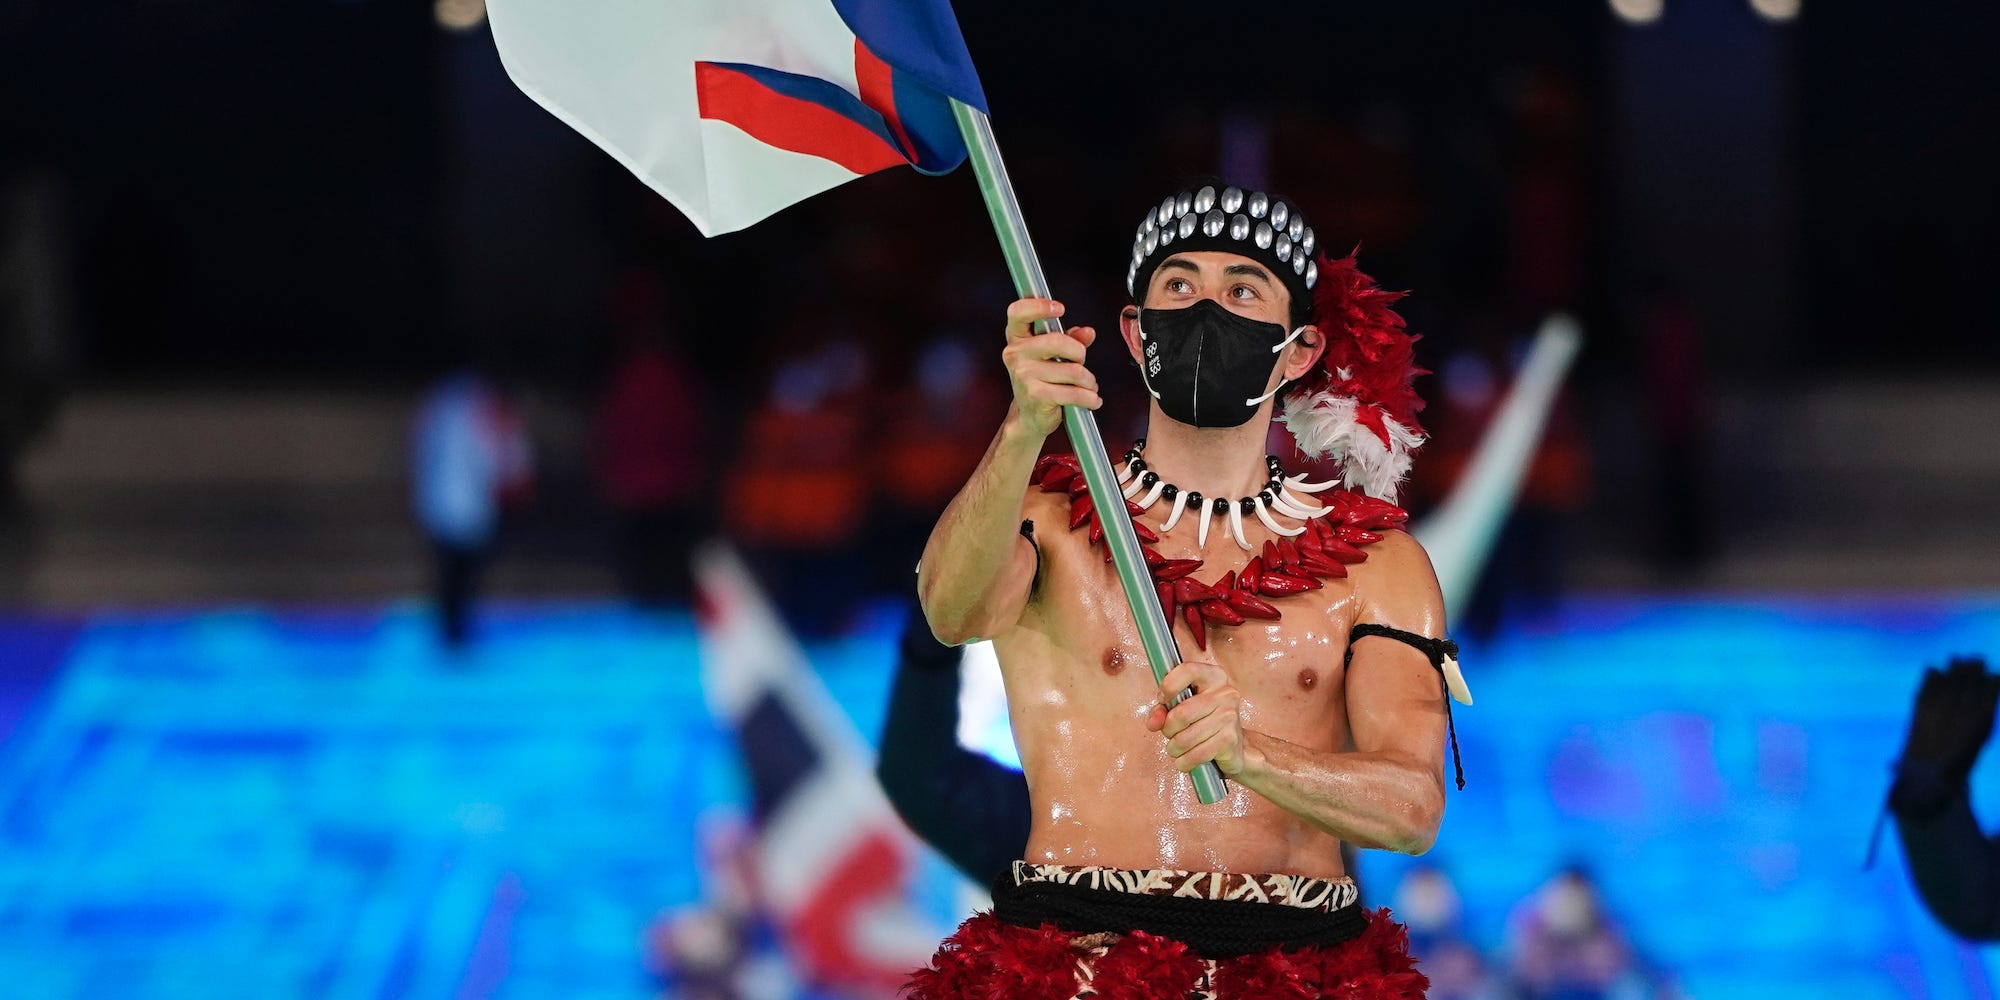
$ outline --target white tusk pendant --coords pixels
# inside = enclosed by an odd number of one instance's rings
[[[1282,497],[1275,498],[1270,505],[1271,509],[1286,516],[1303,520],[1307,519],[1311,516],[1311,512],[1285,501]]]
[[[1303,493],[1314,494],[1325,491],[1339,484],[1333,480],[1316,484],[1307,482],[1302,474],[1284,480],[1284,486]]]
[[[1168,484],[1164,479],[1157,479],[1154,484],[1141,500],[1137,502],[1142,509],[1150,509],[1158,499]]]
[[[1294,537],[1301,534],[1306,530],[1303,526],[1296,528],[1286,528],[1279,525],[1270,515],[1261,496],[1254,499],[1254,511],[1256,515],[1268,529],[1277,534],[1287,537]]]
[[[1160,529],[1162,533],[1171,531],[1182,515],[1187,504],[1188,492],[1184,490],[1177,490],[1169,516]]]
[[[1206,541],[1213,512],[1209,503],[1205,500],[1200,506],[1200,518],[1197,542],[1198,548],[1205,549]]]
[[[1252,548],[1247,541],[1242,528],[1242,515],[1239,502],[1230,501],[1228,511],[1230,532],[1237,544],[1246,551]]]
[[[1324,505],[1315,506],[1309,506],[1299,498],[1289,493],[1282,485],[1279,492],[1279,499],[1298,512],[1295,516],[1303,518],[1320,517],[1330,513],[1332,507]]]
[[[1121,465],[1117,480],[1121,485],[1129,482],[1133,476],[1133,468],[1132,461],[1130,460]]]
[[[1122,495],[1129,500],[1141,491],[1144,487],[1142,478],[1135,477],[1128,483],[1122,491]]]
[[[1469,707],[1474,703],[1456,658],[1446,657],[1441,666],[1447,687],[1453,699]]]

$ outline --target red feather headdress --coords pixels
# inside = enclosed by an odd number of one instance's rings
[[[1429,372],[1415,365],[1413,347],[1418,337],[1406,332],[1403,318],[1390,307],[1406,293],[1381,290],[1373,279],[1358,269],[1353,252],[1341,259],[1319,256],[1313,319],[1327,345],[1319,364],[1284,394],[1282,419],[1306,456],[1329,458],[1341,465],[1344,485],[1392,502],[1409,471],[1413,456],[1428,438],[1416,416],[1425,405],[1413,388],[1414,379]]]

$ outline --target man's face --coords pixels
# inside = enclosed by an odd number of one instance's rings
[[[1195,251],[1174,254],[1161,263],[1151,276],[1141,302],[1148,309],[1176,309],[1191,306],[1204,297],[1213,299],[1228,309],[1247,318],[1290,328],[1290,291],[1263,265],[1249,258],[1223,251]]]
[[[1178,309],[1192,306],[1205,297],[1214,300],[1223,307],[1246,318],[1292,329],[1290,291],[1267,267],[1245,256],[1224,251],[1192,251],[1170,255],[1151,275],[1140,302],[1148,309]],[[1308,325],[1286,350],[1266,390],[1304,375],[1318,361],[1322,348],[1318,328]],[[1126,306],[1120,317],[1121,330],[1134,363],[1144,364],[1136,307]]]

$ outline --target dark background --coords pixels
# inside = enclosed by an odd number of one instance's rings
[[[1577,472],[1548,524],[1582,588],[1904,586],[1990,582],[2000,525],[2000,460],[1962,431],[1992,424],[2000,311],[1986,278],[1996,267],[2000,11],[1964,0],[1905,7],[1807,1],[1797,18],[1772,21],[1743,0],[1669,0],[1655,22],[1628,24],[1602,2],[1094,5],[1027,0],[959,10],[1033,234],[1070,318],[1110,326],[1133,219],[1185,177],[1257,173],[1306,209],[1328,248],[1361,246],[1363,267],[1396,289],[1421,345],[1435,456],[1463,451],[1479,432],[1481,392],[1553,309],[1579,316],[1588,341],[1553,431]],[[476,362],[529,395],[543,472],[539,506],[523,517],[516,552],[580,561],[598,515],[579,429],[616,358],[615,290],[636,268],[665,278],[669,333],[706,384],[705,476],[724,481],[775,375],[826,343],[857,342],[882,417],[925,347],[947,337],[988,345],[1011,293],[969,170],[934,179],[901,169],[863,178],[739,233],[704,240],[675,210],[510,85],[483,24],[452,31],[423,2],[0,2],[0,177],[45,210],[27,258],[45,266],[55,314],[0,350],[0,424],[16,580],[116,553],[155,551],[150,525],[174,522],[209,565],[265,558],[271,571],[223,592],[257,597],[301,538],[321,537],[327,491],[273,470],[256,446],[146,415],[214,405],[225,427],[295,419],[285,454],[370,435],[384,450],[344,507],[399,518],[398,445],[298,402],[331,393],[393,429],[418,388],[453,366]],[[219,453],[173,484],[79,471],[80,455],[116,464],[79,425],[171,466],[184,449]],[[16,587],[15,600],[83,602],[184,592],[119,569],[76,584]],[[420,572],[391,544],[312,543],[401,565],[389,587],[419,587]],[[590,574],[503,574],[509,588],[596,587]],[[1419,508],[1442,491],[1450,463],[1433,458],[1412,499]],[[302,594],[371,594],[382,587],[298,583]],[[1689,342],[1663,348],[1661,315],[1682,318]],[[273,530],[228,543],[208,538],[254,520]],[[1137,433],[1114,398],[1106,438]],[[251,492],[217,500],[217,479]],[[270,408],[229,409],[260,392]],[[1108,380],[1120,359],[1094,355]]]
[[[1764,24],[1744,5],[1711,0],[1677,3],[1649,29],[1619,26],[1599,2],[1312,5],[1155,3],[1140,7],[1025,2],[968,6],[960,13],[1033,224],[1076,241],[1044,239],[1051,257],[1109,275],[1128,219],[1178,173],[1203,169],[1200,138],[1235,108],[1356,122],[1392,102],[1425,200],[1420,236],[1373,261],[1386,281],[1461,299],[1492,294],[1506,270],[1482,157],[1505,157],[1505,91],[1533,72],[1557,74],[1584,100],[1593,220],[1585,307],[1601,318],[1626,282],[1660,274],[1713,295],[1716,336],[1757,373],[1833,368],[1941,369],[1995,360],[1995,304],[1982,279],[1994,271],[2000,79],[1988,65],[1999,15],[1989,3],[1943,2],[1894,9],[1859,3],[1814,3],[1796,23]],[[817,203],[744,234],[708,242],[655,211],[607,159],[578,170],[582,191],[513,190],[508,203],[471,213],[453,206],[481,174],[522,170],[579,144],[505,84],[484,32],[448,33],[421,3],[104,2],[12,3],[0,14],[0,166],[54,168],[69,186],[79,302],[75,364],[79,374],[415,374],[451,351],[454,338],[503,339],[520,362],[575,367],[597,303],[585,294],[567,310],[506,308],[507,286],[459,287],[453,262],[470,241],[522,231],[560,234],[569,247],[488,249],[525,256],[587,246],[615,255],[641,248],[702,286],[699,328],[768,336],[771,310],[742,306],[744,295],[797,294],[814,284],[815,254],[834,238]],[[834,196],[881,206],[924,184],[964,208],[925,239],[985,243],[967,176],[936,182],[896,173]],[[1781,272],[1724,277],[1744,228],[1792,250]],[[1731,316],[1772,312],[1757,299],[1784,301],[1781,323],[1737,326]],[[466,327],[487,312],[521,316],[498,331]],[[1285,164],[1288,170],[1338,173],[1340,164]],[[1756,192],[1760,219],[1732,216]],[[1647,163],[1620,162],[1623,149],[1644,151]]]

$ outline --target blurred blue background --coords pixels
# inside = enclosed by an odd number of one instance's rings
[[[5,995],[25,997],[648,997],[661,990],[644,966],[649,936],[670,914],[701,905],[713,876],[699,861],[698,816],[747,808],[745,783],[730,737],[704,709],[693,620],[592,603],[533,602],[493,607],[487,647],[457,656],[438,650],[427,613],[409,605],[324,611],[239,609],[5,621],[10,725],[0,755],[0,977]],[[2000,956],[1954,943],[1912,899],[1892,834],[1872,870],[1862,864],[1920,663],[1991,644],[2000,630],[2000,595],[1964,598],[1577,600],[1556,619],[1465,650],[1479,703],[1458,715],[1469,786],[1451,797],[1439,847],[1423,861],[1448,871],[1464,900],[1467,938],[1504,962],[1509,911],[1564,864],[1587,864],[1640,956],[1691,996],[1724,1000],[1793,996],[1982,998],[1993,996]],[[879,727],[901,610],[873,606],[851,635],[810,646],[812,665],[864,733]],[[1372,903],[1385,903],[1410,860],[1367,852],[1360,873]],[[1976,781],[1976,801],[2000,797],[2000,768],[1989,759]],[[955,897],[930,892],[926,906],[941,927],[958,916]],[[933,860],[921,872],[931,884],[952,877]]]

